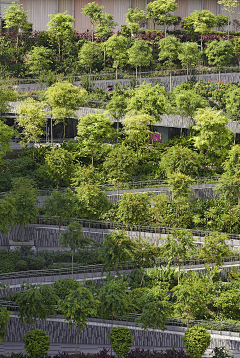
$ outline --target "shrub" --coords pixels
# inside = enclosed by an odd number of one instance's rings
[[[226,349],[224,345],[223,347],[215,347],[212,352],[213,356],[211,357],[216,358],[231,358],[234,357],[229,354],[229,350]]]
[[[46,357],[50,345],[50,341],[49,337],[43,330],[35,329],[35,330],[27,332],[23,341],[25,343],[25,347],[24,348],[30,356],[32,358],[39,358]]]
[[[16,263],[16,269],[20,271],[24,271],[28,269],[28,266],[26,261],[24,260],[18,260]]]
[[[53,287],[56,294],[56,295],[62,299],[64,299],[70,292],[70,290],[74,290],[78,288],[79,287],[79,283],[72,279],[66,278],[64,279],[60,279],[54,283]]]
[[[132,346],[134,342],[129,328],[125,327],[115,327],[114,329],[113,327],[109,335],[109,339],[111,343],[113,349],[115,353],[119,356],[126,356],[130,349],[128,348]]]
[[[211,342],[210,334],[209,333],[205,328],[197,326],[193,326],[193,327],[187,329],[183,338],[183,341],[187,349],[187,353],[191,355],[193,358],[197,358],[202,356],[205,352]]]

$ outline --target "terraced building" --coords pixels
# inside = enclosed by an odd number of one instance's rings
[[[66,11],[73,16],[75,20],[74,27],[78,32],[83,32],[90,28],[89,23],[89,18],[82,14],[82,8],[88,3],[94,0],[20,0],[15,0],[15,2],[20,2],[23,6],[25,10],[29,10],[29,21],[33,23],[33,29],[38,31],[47,29],[47,24],[50,19],[48,15]],[[95,2],[99,4],[99,6],[103,5],[107,13],[114,15],[115,20],[118,24],[116,30],[120,29],[120,25],[125,24],[125,15],[128,11],[128,9],[137,7],[141,9],[145,9],[147,5],[152,0],[95,0]],[[182,18],[188,16],[195,10],[200,10],[205,9],[209,10],[216,15],[221,14],[227,14],[222,9],[222,5],[218,4],[217,0],[176,0],[178,8],[173,14]],[[1,8],[1,17],[4,13],[4,8],[10,6],[13,0],[0,0]],[[240,3],[233,15],[232,20],[238,18],[238,14],[240,11]],[[153,25],[150,20],[147,25],[147,29],[153,29]],[[233,31],[233,27],[231,24],[231,28]]]

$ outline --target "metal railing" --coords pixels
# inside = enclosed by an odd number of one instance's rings
[[[133,225],[132,231],[140,234],[137,236],[141,236],[141,233],[164,234],[172,234],[174,229],[175,228],[156,226],[149,226]],[[122,223],[101,221],[98,221],[90,221],[90,227],[92,228],[104,230],[116,230],[114,229],[120,230],[131,231],[131,227],[127,225],[123,225]],[[41,224],[50,225],[58,225],[58,217],[47,217],[38,215],[37,219],[36,224],[43,225]],[[67,225],[71,222],[75,221],[79,223],[84,227],[89,227],[89,221],[86,219],[73,218],[70,220],[64,220],[64,224]],[[202,230],[189,229],[192,233],[192,235],[202,238],[209,235],[212,231]],[[240,240],[240,235],[238,234],[227,233],[230,240]],[[180,230],[186,230],[183,228],[177,228]],[[222,234],[221,232],[218,234]]]
[[[21,271],[8,273],[4,273],[0,274],[0,282],[11,279],[16,279],[25,278],[23,279],[38,277],[60,276],[67,275],[72,275],[72,267],[67,268],[53,269],[35,270]],[[73,268],[73,274],[94,273],[101,273],[102,271],[106,272],[104,264],[96,264],[94,265],[88,265],[84,266],[80,265],[79,266],[75,265]],[[201,259],[198,257],[186,260],[181,266],[181,270],[185,270],[191,266],[202,268],[206,260]],[[139,267],[132,262],[125,262],[115,270],[110,270],[113,272],[138,268]],[[160,257],[149,266],[144,268],[151,268],[155,267],[163,266],[168,264],[168,260],[162,257]],[[240,254],[224,258],[223,266],[228,263],[231,263],[235,264],[240,262]],[[172,264],[171,267],[178,267],[178,263],[177,260],[172,260]]]
[[[156,70],[144,71],[138,73],[138,79],[151,78],[164,77],[175,76],[187,76],[187,69],[171,69],[173,70],[165,69]],[[78,82],[82,79],[90,78],[90,81],[112,80],[116,80],[116,72],[114,71],[110,73],[83,74],[76,76],[66,77],[58,77],[58,79],[66,80],[70,80],[72,82]],[[205,67],[201,66],[203,67],[191,68],[188,76],[204,75],[217,74],[219,73],[219,67]],[[20,79],[17,78],[12,80],[14,85],[40,84],[38,79],[34,79],[30,78]],[[136,71],[126,71],[124,72],[118,72],[118,79],[136,79]],[[221,67],[220,70],[221,73],[227,73],[240,72],[240,67],[236,66],[231,66],[227,67]]]

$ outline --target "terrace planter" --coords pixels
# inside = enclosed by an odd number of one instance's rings
[[[9,249],[11,250],[15,250],[16,248],[20,248],[22,246],[32,246],[32,248],[35,252],[36,249],[34,244],[34,240],[26,241],[25,242],[9,240]]]

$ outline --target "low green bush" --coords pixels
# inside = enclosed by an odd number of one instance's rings
[[[43,330],[35,329],[35,330],[27,332],[23,340],[24,344],[25,342],[25,346],[24,348],[30,356],[32,358],[39,358],[46,357],[50,345],[50,341],[49,337]]]
[[[113,327],[109,335],[109,339],[111,343],[112,347],[114,351],[118,356],[119,357],[126,357],[128,352],[130,351],[130,348],[134,343],[131,333],[129,328],[125,327],[115,327],[114,329]]]
[[[211,342],[210,334],[209,333],[205,328],[197,326],[193,326],[193,327],[187,329],[184,335],[183,339],[184,345],[185,345],[187,349],[187,353],[191,355],[192,357],[193,358],[198,358],[202,356],[205,352]]]

